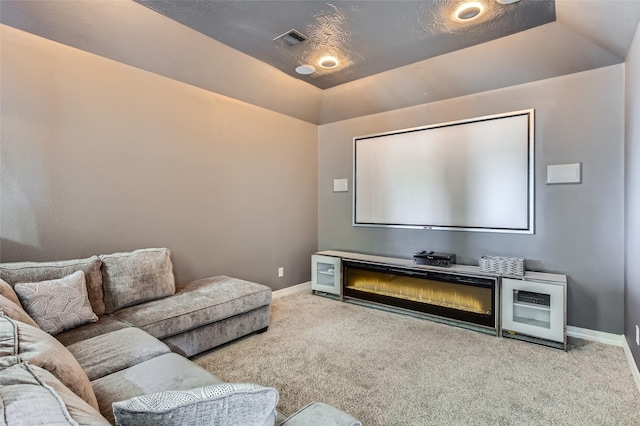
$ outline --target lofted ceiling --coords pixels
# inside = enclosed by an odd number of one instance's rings
[[[448,99],[623,63],[640,21],[640,0],[521,0],[513,4],[501,4],[499,0],[475,0],[486,8],[477,19],[464,23],[455,21],[451,15],[463,0],[400,1],[392,0],[346,1],[286,0],[233,1],[187,0],[0,0],[0,24],[222,95],[316,124],[321,124]],[[294,47],[285,47],[272,39],[292,29],[300,31],[308,40]],[[335,55],[340,65],[326,71],[317,65],[318,57],[326,54]],[[317,70],[309,75],[296,74],[295,68],[300,65],[313,65]]]
[[[554,0],[522,0],[509,4],[503,4],[493,0],[465,1],[481,5],[483,13],[467,21],[456,19],[454,13],[464,0],[397,1],[275,1],[134,0],[148,8],[272,66],[287,74],[324,89],[523,31],[555,20]],[[273,40],[292,29],[309,39],[293,46]],[[338,64],[331,68],[322,68],[320,59],[327,56],[336,57]],[[295,70],[299,65],[311,65],[316,71],[309,75],[298,74]]]

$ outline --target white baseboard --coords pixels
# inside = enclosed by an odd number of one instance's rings
[[[571,326],[567,326],[567,335],[571,337],[622,347],[623,347],[631,372],[638,390],[640,391],[640,373],[624,335],[619,335],[587,329]],[[272,292],[272,298],[275,299],[304,292],[311,293],[311,282],[309,281]]]
[[[303,283],[278,290],[272,292],[272,299],[275,299],[303,292],[311,292],[311,281]]]
[[[640,392],[640,372],[629,347],[626,337],[623,341],[623,346],[626,357],[634,379],[636,386]]]
[[[640,392],[640,372],[629,347],[627,340],[624,335],[619,335],[581,328],[571,326],[567,326],[567,335],[572,337],[584,339],[617,346],[623,348],[627,360],[635,383]]]
[[[571,326],[567,326],[567,336],[573,337],[591,341],[594,341],[611,345],[622,347],[624,339],[624,335],[619,335],[587,329]]]
[[[623,347],[623,342],[626,343],[626,340],[623,335],[619,335],[588,329],[571,326],[567,326],[567,334],[568,336],[602,343],[616,346]],[[277,290],[272,292],[272,298],[274,299],[291,295],[303,292],[311,292],[311,281]]]

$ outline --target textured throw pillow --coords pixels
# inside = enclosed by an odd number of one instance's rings
[[[0,263],[0,278],[13,285],[19,282],[37,282],[62,278],[76,271],[83,271],[85,274],[86,283],[90,301],[94,312],[98,315],[104,315],[104,309],[101,267],[101,261],[96,255],[89,258],[60,261],[38,262],[26,262]]]
[[[273,426],[276,418],[276,406],[279,396],[276,389],[252,384],[238,384],[224,383],[183,391],[170,391],[139,396],[123,401],[112,403],[113,411],[117,426],[134,426],[147,425],[152,426],[171,425],[202,424],[225,426]]]
[[[16,283],[14,289],[27,313],[34,319],[41,329],[53,335],[90,322],[95,322],[99,319],[92,310],[88,297],[84,273],[80,270],[63,278],[33,283]]]
[[[172,295],[175,293],[175,283],[170,256],[170,251],[165,248],[148,248],[125,253],[115,253],[107,255],[101,255],[105,312],[110,314],[117,310],[144,302]]]
[[[0,371],[24,361],[40,367],[48,371],[56,377],[73,392],[93,407],[98,409],[97,399],[87,375],[74,357],[62,344],[49,334],[40,329],[12,319],[0,314]]]

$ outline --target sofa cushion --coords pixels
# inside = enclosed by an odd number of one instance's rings
[[[97,336],[125,328],[131,327],[132,326],[128,323],[110,315],[103,315],[99,317],[97,322],[83,325],[61,333],[55,336],[57,340],[66,346]]]
[[[276,389],[252,384],[242,384],[224,383],[183,391],[172,391],[143,395],[124,401],[116,402],[112,405],[117,426],[158,425],[186,425],[255,426],[273,426],[276,418],[276,412],[275,408],[278,400],[278,393]]]
[[[170,347],[172,351],[187,357],[190,357],[261,330],[266,330],[269,325],[270,319],[270,305],[265,305],[257,309],[214,322],[174,335],[160,339]]]
[[[37,324],[20,305],[15,303],[7,297],[0,295],[0,310],[4,315],[17,321],[20,321],[26,323],[35,327],[37,327]]]
[[[183,390],[220,383],[220,380],[204,369],[185,358],[174,353],[169,353],[151,359],[93,381],[92,383],[102,415],[113,424],[114,420],[111,403],[128,399],[145,394],[175,390]]]
[[[95,408],[98,408],[97,400],[88,377],[72,354],[59,342],[52,336],[36,327],[14,320],[0,314],[0,369],[8,368],[23,361],[39,366],[50,372],[75,393]]]
[[[107,255],[101,255],[105,310],[107,314],[126,307],[172,295],[175,291],[175,283],[170,256],[170,251],[165,248],[150,248],[123,253],[115,253]]]
[[[168,346],[147,333],[137,328],[130,327],[108,333],[69,345],[67,348],[78,361],[90,380],[94,380],[124,369],[158,356],[171,352]]]
[[[98,318],[91,307],[88,297],[84,273],[79,270],[63,278],[31,283],[16,283],[14,289],[25,309],[43,330],[53,335],[89,322],[96,322]]]
[[[0,280],[0,296],[3,296],[15,303],[19,305],[20,305],[20,303],[19,299],[12,286],[5,281],[1,279]]]
[[[8,317],[37,327],[37,323],[28,314],[23,308],[16,293],[11,285],[0,279],[0,311],[4,313]]]
[[[265,306],[271,303],[271,289],[264,285],[225,276],[217,276],[194,281],[179,287],[175,295],[170,298],[158,300],[124,309],[114,313],[115,316],[136,326],[161,339],[170,336]]]
[[[18,282],[36,282],[61,278],[79,270],[84,272],[85,276],[88,294],[92,309],[98,316],[104,314],[104,310],[101,267],[101,261],[96,255],[89,258],[63,261],[43,262],[27,262],[5,263],[0,263],[0,278],[12,285]]]
[[[37,424],[56,425],[110,425],[107,421],[99,412],[76,395],[49,372],[39,367],[25,363],[21,363],[0,371],[0,409],[2,424],[13,425],[33,425]]]

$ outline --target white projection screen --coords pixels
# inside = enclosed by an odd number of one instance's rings
[[[534,109],[508,113],[354,138],[354,166],[353,225],[514,233],[534,234]]]

